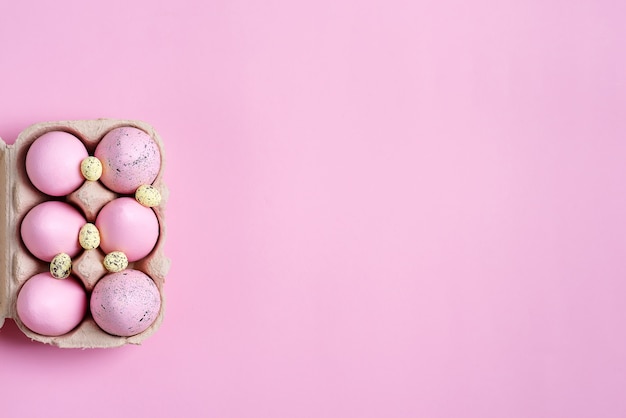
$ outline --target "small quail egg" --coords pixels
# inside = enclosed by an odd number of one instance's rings
[[[153,207],[158,206],[161,202],[161,195],[158,189],[150,185],[145,185],[145,184],[138,187],[135,193],[135,197],[138,202],[142,205],[146,207]]]
[[[87,250],[93,249],[97,248],[100,244],[100,235],[98,230],[96,226],[92,223],[87,223],[79,230],[79,242],[82,247]]]
[[[107,254],[104,259],[103,262],[104,267],[110,272],[114,273],[122,271],[128,267],[128,258],[123,252],[119,251],[114,251]]]
[[[97,158],[93,156],[89,156],[82,160],[80,167],[82,175],[84,176],[84,178],[90,181],[97,181],[101,177],[103,169],[101,161]]]
[[[53,277],[57,279],[64,279],[70,276],[72,264],[71,259],[69,255],[65,253],[58,253],[52,260],[50,264],[50,272]]]

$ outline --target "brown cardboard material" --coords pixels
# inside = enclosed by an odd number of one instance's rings
[[[14,145],[6,145],[0,138],[0,241],[0,264],[0,328],[6,318],[13,318],[24,334],[33,340],[65,348],[104,348],[121,346],[127,344],[139,344],[158,329],[163,319],[165,307],[165,300],[163,288],[170,262],[163,253],[166,230],[164,213],[168,192],[163,180],[165,157],[162,139],[150,125],[140,121],[129,120],[97,119],[93,120],[50,122],[35,124],[21,132]],[[155,322],[144,332],[130,337],[113,336],[101,330],[88,312],[82,322],[75,329],[64,335],[53,337],[39,335],[28,329],[20,320],[16,311],[16,298],[21,287],[31,276],[49,270],[49,264],[37,259],[29,252],[21,241],[20,230],[21,221],[28,211],[38,204],[48,200],[57,200],[37,190],[28,179],[25,168],[26,153],[34,140],[45,133],[59,130],[68,132],[79,138],[92,156],[98,143],[106,133],[112,129],[124,126],[135,127],[148,133],[158,144],[162,158],[161,168],[153,184],[161,193],[162,200],[159,206],[153,208],[159,222],[159,236],[156,246],[147,257],[132,263],[127,267],[143,271],[155,281],[161,295],[161,310]],[[95,222],[96,215],[105,204],[121,195],[108,190],[101,182],[85,181],[81,187],[71,194],[60,199],[78,207],[84,214],[88,222]],[[85,251],[72,259],[72,274],[82,281],[89,297],[96,282],[107,273],[102,264],[105,254],[99,248]]]

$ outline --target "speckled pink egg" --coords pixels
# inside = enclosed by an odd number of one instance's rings
[[[35,187],[44,193],[53,196],[63,196],[71,193],[80,187],[84,181],[80,168],[82,160],[87,157],[88,153],[83,143],[75,136],[69,133],[61,131],[53,131],[44,134],[34,141],[29,148],[26,157],[26,170],[29,178]]]
[[[109,131],[100,142],[95,151],[95,156],[102,162],[103,171],[100,179],[104,185],[113,191],[124,194],[133,194],[140,185],[153,183],[160,169],[161,163],[161,156],[157,143],[145,131],[132,127],[121,127]]]
[[[56,201],[46,201],[36,206],[29,211],[24,218],[21,225],[21,237],[25,245],[34,256],[49,263],[54,256],[62,252],[72,257],[78,254],[81,249],[78,238],[80,229],[86,222],[84,216],[75,208],[67,203]]]
[[[128,269],[121,272],[109,274],[98,281],[93,290],[90,302],[91,313],[98,326],[108,333],[119,336],[131,336],[145,331],[156,319],[159,313],[161,305],[161,300],[158,288],[152,279],[141,271]]]
[[[134,198],[122,197],[107,203],[100,211],[97,216],[96,225],[100,233],[100,247],[106,254],[115,251],[123,251],[130,262],[136,261],[148,255],[155,246],[159,236],[159,223],[153,210],[138,203]]]
[[[17,315],[24,325],[35,333],[47,336],[59,336],[67,333],[76,327],[82,320],[85,314],[87,306],[87,299],[85,291],[79,281],[72,277],[62,280],[56,279],[47,271],[36,275],[26,281],[19,292],[17,299]]]

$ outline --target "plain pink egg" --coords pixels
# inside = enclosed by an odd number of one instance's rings
[[[48,201],[40,204],[31,209],[24,218],[21,225],[21,237],[25,245],[34,256],[49,263],[54,256],[62,252],[66,253],[71,257],[77,255],[81,249],[78,239],[80,229],[86,222],[84,216],[75,208],[67,203],[56,201]]]
[[[88,153],[83,143],[75,136],[69,133],[61,131],[53,131],[44,134],[35,140],[29,148],[26,158],[26,169],[28,177],[36,188],[49,195],[60,196],[70,194],[81,186],[85,180],[80,170],[80,165],[83,159],[87,157]]]
[[[96,226],[99,230],[101,239],[100,246],[105,253],[116,251],[123,251],[130,262],[136,261],[148,255],[155,246],[159,236],[159,223],[153,210],[138,203],[134,198],[123,197],[114,200],[105,205],[97,215]]]
[[[85,291],[80,282],[72,277],[63,280],[55,279],[50,272],[38,274],[28,279],[22,287],[17,298],[17,314],[22,323],[33,332],[47,336],[57,336],[65,334],[75,328],[82,320],[85,314],[87,306],[87,299]]]
[[[140,185],[153,183],[159,172],[161,165],[161,155],[157,144],[145,131],[132,127],[121,127],[109,131],[99,143],[95,151],[95,156],[102,162],[103,171],[100,179],[105,186],[118,193],[127,194],[133,194]]]
[[[138,270],[128,269],[121,272],[109,274],[98,281],[92,292],[90,303],[91,313],[98,326],[108,333],[120,336],[131,336],[145,331],[155,320],[160,312],[161,300],[159,291],[153,280],[149,276]]]

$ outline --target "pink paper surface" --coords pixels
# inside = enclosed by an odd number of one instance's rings
[[[0,134],[9,144],[30,124],[41,121],[106,117],[140,119],[152,124],[164,138],[167,155],[166,181],[172,192],[167,207],[168,241],[165,249],[173,263],[166,285],[168,308],[162,328],[142,345],[109,350],[62,350],[28,341],[10,320],[0,331],[0,417],[310,417],[609,418],[626,416],[626,3],[620,0],[430,1],[124,1],[90,2],[61,0],[53,2],[3,2],[0,6]]]

